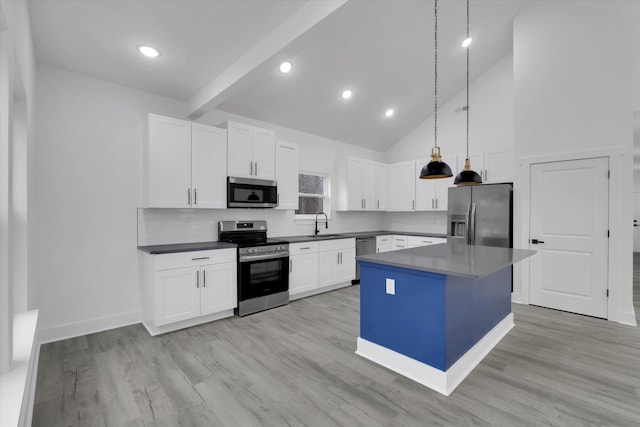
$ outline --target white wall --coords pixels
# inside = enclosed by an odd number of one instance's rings
[[[533,2],[517,16],[514,22],[514,82],[515,96],[514,109],[515,155],[520,163],[514,181],[514,222],[521,225],[514,230],[515,244],[526,246],[528,235],[528,164],[538,158],[544,161],[611,153],[610,218],[611,236],[610,240],[609,319],[635,324],[632,297],[632,130],[633,80],[632,75],[633,3],[624,1],[591,2],[555,1],[551,2]],[[528,302],[528,262],[524,261],[521,272],[516,272],[514,287],[514,299],[518,293],[522,301]]]
[[[41,65],[37,69],[38,90],[37,109],[36,184],[39,192],[36,207],[39,213],[37,225],[35,281],[41,309],[42,340],[50,340],[114,327],[139,320],[140,301],[137,257],[138,227],[145,243],[165,243],[179,241],[217,240],[217,221],[224,219],[268,219],[271,236],[313,233],[313,224],[294,224],[292,211],[259,210],[141,210],[142,147],[145,119],[148,112],[181,118],[186,117],[186,104],[80,75]],[[319,172],[334,172],[337,158],[348,155],[374,158],[382,153],[218,112],[206,116],[208,124],[215,124],[231,119],[275,129],[277,136],[300,145],[301,168]],[[383,226],[382,213],[366,213],[364,219],[353,213],[335,213],[329,225],[332,232],[379,229]]]
[[[82,334],[139,320],[140,304],[137,261],[136,212],[141,200],[141,178],[143,125],[148,111],[177,117],[186,114],[186,103],[176,101],[45,66],[37,66],[38,85],[35,166],[38,195],[35,207],[38,213],[35,246],[37,264],[33,270],[41,311],[41,339],[58,339],[67,334]]]
[[[470,152],[506,150],[512,148],[513,142],[513,54],[509,53],[481,75],[470,83],[469,117],[470,123]],[[456,112],[456,109],[466,104],[466,88],[443,104],[439,105],[438,124],[438,141],[443,156],[459,154],[464,154],[466,149],[466,112]],[[388,149],[385,154],[386,161],[390,163],[429,157],[433,143],[433,115],[430,115],[418,126]],[[473,67],[472,59],[469,67]]]

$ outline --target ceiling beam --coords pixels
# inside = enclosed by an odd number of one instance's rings
[[[347,0],[328,0],[324,1],[310,1],[301,8],[256,44],[189,100],[189,118],[196,119],[228,99],[243,88],[253,77],[263,74],[268,67],[272,66],[275,60],[273,57],[287,47],[291,48],[297,39],[347,2]]]

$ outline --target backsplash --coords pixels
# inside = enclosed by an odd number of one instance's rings
[[[384,230],[397,231],[429,233],[446,234],[447,224],[447,212],[387,212],[384,217]]]
[[[268,237],[302,235],[310,235],[314,233],[314,221],[295,222],[294,212],[290,210],[258,209],[195,210],[191,209],[137,209],[138,241],[139,246],[176,243],[186,243],[218,240],[218,221],[227,220],[266,220],[268,228]],[[385,229],[385,212],[337,212],[333,211],[328,230],[323,227],[320,233],[334,233],[377,230]]]

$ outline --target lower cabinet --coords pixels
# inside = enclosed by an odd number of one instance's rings
[[[428,237],[412,236],[408,236],[408,247],[411,248],[419,247],[442,243],[446,243],[446,238]]]
[[[290,265],[289,288],[290,296],[317,291],[339,284],[350,281],[355,278],[355,239],[347,239],[327,240],[316,242],[295,243],[289,245],[290,257]]]
[[[296,244],[290,244],[289,285],[289,294],[293,295],[317,289],[318,287],[318,246],[315,241],[310,243]]]
[[[237,269],[235,248],[215,250],[174,253],[153,255],[145,254],[143,260],[143,286],[144,324],[152,335],[190,326],[212,320],[233,315],[233,310],[237,305]]]
[[[392,250],[393,241],[393,236],[391,235],[382,235],[380,236],[376,236],[376,253],[380,253],[387,252]]]

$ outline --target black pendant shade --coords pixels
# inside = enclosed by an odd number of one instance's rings
[[[480,175],[476,172],[471,169],[470,164],[470,160],[467,158],[465,161],[465,165],[462,171],[456,175],[454,180],[454,184],[458,186],[466,186],[477,185],[482,184],[482,179]]]
[[[424,166],[421,171],[419,178],[422,179],[438,179],[447,178],[453,176],[451,168],[446,163],[441,161],[440,149],[434,147],[432,150],[432,157],[431,161]]]

